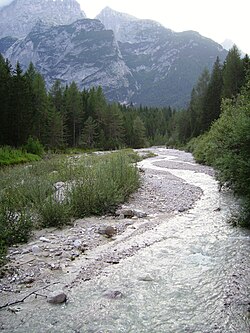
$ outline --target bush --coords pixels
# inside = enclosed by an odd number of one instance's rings
[[[70,201],[76,215],[81,217],[93,214],[96,215],[114,211],[117,205],[122,202],[134,191],[139,187],[139,176],[136,168],[130,165],[128,158],[122,154],[116,153],[117,154],[112,154],[103,158],[96,163],[96,161],[92,161],[91,167],[86,165],[80,172],[80,180],[74,187],[70,195]]]
[[[0,148],[0,167],[2,166],[6,166],[10,165],[17,164],[25,163],[39,160],[40,158],[36,155],[28,153],[18,149],[14,149],[10,147],[6,146]]]
[[[35,139],[31,137],[29,137],[27,141],[27,143],[24,147],[25,150],[29,153],[40,156],[41,157],[44,153],[44,148],[42,144],[40,143],[38,139]]]
[[[195,146],[193,150],[194,155],[197,161],[211,165],[219,171],[218,177],[221,182],[229,182],[234,192],[243,198],[245,209],[243,221],[250,225],[250,163],[250,81],[236,100],[224,100],[222,104],[222,112],[220,117],[212,126],[209,132],[201,136],[195,142]]]
[[[3,258],[7,247],[16,243],[27,241],[32,229],[36,227],[60,227],[70,222],[72,217],[80,217],[93,214],[97,215],[112,211],[132,193],[139,185],[139,175],[137,169],[131,162],[137,160],[136,156],[129,150],[122,153],[109,153],[99,156],[85,156],[56,158],[26,166],[17,166],[0,170],[0,262]],[[62,196],[58,196],[56,183],[62,182]]]

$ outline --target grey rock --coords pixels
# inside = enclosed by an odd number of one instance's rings
[[[14,0],[9,5],[0,9],[0,38],[3,37],[9,36],[21,38],[25,37],[32,29],[38,21],[42,21],[50,26],[55,25],[69,24],[79,19],[86,17],[84,13],[81,11],[79,3],[75,0],[63,0],[65,1],[57,0]]]
[[[98,230],[99,233],[106,236],[110,238],[114,236],[117,232],[117,231],[114,227],[110,226],[106,226],[108,227],[103,227]]]
[[[50,243],[50,240],[44,237],[40,237],[39,240],[46,243]]]
[[[82,244],[82,241],[80,239],[76,239],[73,244],[75,248],[81,248]]]
[[[48,296],[47,301],[52,304],[60,304],[65,303],[67,299],[67,295],[62,291],[56,291],[54,292]]]
[[[33,245],[31,251],[32,249],[32,253],[36,255],[37,254],[41,252],[41,250],[39,246],[37,245]]]
[[[143,281],[150,282],[154,280],[149,274],[145,274],[147,275],[138,278],[139,281]]]
[[[135,216],[139,218],[143,218],[147,217],[147,214],[145,212],[137,210],[132,211],[134,212],[134,216]]]
[[[124,297],[124,295],[121,291],[115,290],[113,291],[109,291],[104,294],[105,297],[109,299],[120,299]]]

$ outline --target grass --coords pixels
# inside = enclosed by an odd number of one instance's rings
[[[0,169],[0,264],[4,262],[6,248],[16,243],[26,242],[34,228],[49,227],[61,227],[70,222],[72,218],[77,218],[92,215],[98,215],[114,211],[118,205],[127,199],[139,186],[139,175],[137,169],[133,164],[138,160],[138,155],[131,150],[126,150],[121,152],[116,152],[99,155],[57,156],[48,160],[44,160],[27,165],[20,165],[9,168]]]
[[[12,165],[16,164],[20,164],[24,163],[37,161],[40,160],[40,157],[36,155],[29,153],[20,149],[14,149],[10,147],[6,146],[2,147],[0,147],[0,167]]]

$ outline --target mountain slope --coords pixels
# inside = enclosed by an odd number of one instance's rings
[[[25,37],[39,20],[41,20],[48,24],[53,25],[68,24],[72,23],[78,19],[84,18],[87,16],[81,11],[79,3],[75,0],[14,0],[7,6],[0,8],[0,38],[8,36],[20,38]]]
[[[77,21],[70,25],[63,25],[55,27],[51,27],[39,21],[25,39],[16,41],[6,52],[5,56],[14,64],[19,60],[23,68],[26,69],[31,61],[39,71],[46,79],[48,86],[51,86],[56,79],[60,80],[65,84],[75,81],[80,88],[89,88],[95,86],[101,85],[109,99],[124,100],[130,95],[130,90],[134,90],[134,81],[130,71],[125,64],[122,58],[117,44],[112,31],[106,30],[101,22],[97,20],[83,19]]]
[[[127,65],[130,69],[136,81],[139,88],[133,98],[133,102],[148,105],[163,105],[183,106],[190,97],[191,90],[199,75],[205,67],[210,69],[218,55],[223,61],[226,56],[227,52],[218,44],[213,41],[202,36],[195,32],[191,31],[176,33],[151,20],[140,20],[121,13],[114,11],[109,8],[105,8],[97,17],[104,24],[107,29],[113,29],[118,40],[121,53]]]
[[[182,107],[186,105],[190,97],[191,91],[199,76],[205,67],[211,69],[218,55],[223,62],[227,52],[218,44],[192,31],[176,33],[151,20],[140,20],[132,16],[117,12],[107,7],[97,16],[98,20],[82,19],[83,15],[76,0],[14,0],[10,5],[0,9],[0,26],[1,36],[11,36],[0,39],[0,52],[11,61],[13,67],[18,60],[25,70],[31,61],[44,76],[49,88],[55,80],[60,79],[65,85],[75,81],[81,89],[101,85],[106,95],[109,100],[153,106],[167,106]]]

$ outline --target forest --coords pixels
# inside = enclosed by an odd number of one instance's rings
[[[229,51],[223,65],[217,57],[211,73],[205,68],[192,91],[189,103],[185,109],[179,110],[173,109],[169,106],[162,108],[110,103],[106,100],[101,87],[80,91],[74,81],[68,86],[63,86],[60,81],[56,81],[48,91],[43,78],[31,63],[25,73],[18,62],[14,70],[8,60],[0,56],[0,146],[23,147],[32,146],[33,139],[47,150],[55,151],[62,151],[68,147],[105,150],[117,149],[125,147],[139,148],[154,145],[165,145],[169,147],[185,148],[192,152],[199,162],[211,165],[218,170],[218,177],[222,182],[230,185],[236,193],[243,197],[246,210],[244,221],[249,223],[250,201],[250,66],[248,54],[243,59],[237,47],[233,46]]]

